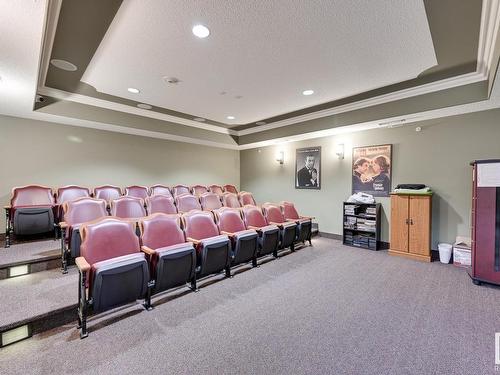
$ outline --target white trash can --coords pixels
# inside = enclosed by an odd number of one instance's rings
[[[447,264],[450,262],[452,251],[452,246],[451,244],[443,243],[439,243],[438,246],[440,261],[442,263]]]

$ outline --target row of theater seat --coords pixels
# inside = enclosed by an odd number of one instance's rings
[[[6,214],[6,236],[5,247],[10,247],[10,233],[17,235],[28,235],[49,232],[54,230],[54,224],[62,220],[64,203],[82,197],[94,197],[98,199],[103,199],[109,202],[122,196],[122,189],[116,186],[108,185],[96,187],[91,193],[89,188],[73,185],[58,188],[55,193],[48,187],[36,185],[13,188],[10,206],[5,206]],[[156,185],[149,187],[134,185],[124,188],[125,195],[145,199],[150,196],[161,195],[175,197],[185,194],[191,194],[198,196],[208,192],[223,196],[229,193],[238,194],[237,188],[233,185],[212,185],[208,186],[198,185],[189,186],[185,185],[176,185],[171,188],[164,185]],[[234,202],[234,196],[226,200]]]
[[[257,257],[273,254],[278,257],[278,249],[289,248],[293,251],[296,241],[311,241],[311,218],[300,217],[291,203],[284,203],[281,209],[274,204],[265,204],[260,207],[247,205],[240,209],[224,207],[210,212],[197,210],[181,214],[169,214],[157,213],[137,220],[139,233],[134,220],[126,220],[114,217],[106,217],[82,224],[80,228],[81,236],[80,256],[75,259],[79,272],[79,299],[78,320],[81,338],[87,336],[87,317],[89,309],[97,313],[143,298],[146,309],[151,309],[151,295],[188,283],[196,290],[196,279],[224,271],[227,278],[231,275],[231,266],[252,261],[252,266],[257,266]],[[285,215],[297,217],[286,220]]]
[[[222,202],[215,193],[205,193],[199,198],[187,194],[176,197],[175,201],[171,197],[160,195],[147,197],[145,203],[141,198],[129,197],[121,197],[111,201],[109,211],[105,200],[92,198],[80,198],[63,203],[63,220],[59,224],[61,231],[61,258],[63,274],[67,272],[67,264],[69,259],[73,259],[79,256],[81,239],[79,228],[83,224],[109,215],[136,222],[141,218],[151,214],[159,213],[172,214],[189,212],[194,210],[213,211],[223,208]],[[267,203],[263,205],[262,210],[268,220],[281,223],[287,220],[296,220],[300,218],[292,204],[288,202],[282,202],[280,206]],[[244,205],[244,212],[248,212],[249,207],[255,207],[255,202],[252,197],[252,205]],[[275,208],[279,209],[282,215],[277,215],[267,218],[267,215],[273,215]],[[237,206],[226,206],[226,208],[241,208]],[[263,225],[261,220],[258,225]],[[235,196],[235,194],[226,193]]]

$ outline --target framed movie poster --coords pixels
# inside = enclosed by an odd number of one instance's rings
[[[295,168],[296,172],[295,177],[295,188],[300,189],[320,189],[321,183],[321,147],[313,147],[296,149],[296,164]]]
[[[370,194],[376,197],[388,197],[391,189],[392,144],[380,145],[353,148],[352,169],[352,193],[362,192]]]

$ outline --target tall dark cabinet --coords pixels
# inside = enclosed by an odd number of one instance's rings
[[[493,160],[478,160],[471,163],[473,168],[472,211],[472,263],[470,274],[475,284],[479,284],[485,282],[500,285],[500,159]]]

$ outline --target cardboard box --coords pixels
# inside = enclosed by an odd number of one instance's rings
[[[471,241],[470,237],[457,236],[455,243],[453,246],[453,265],[460,267],[471,267]]]

